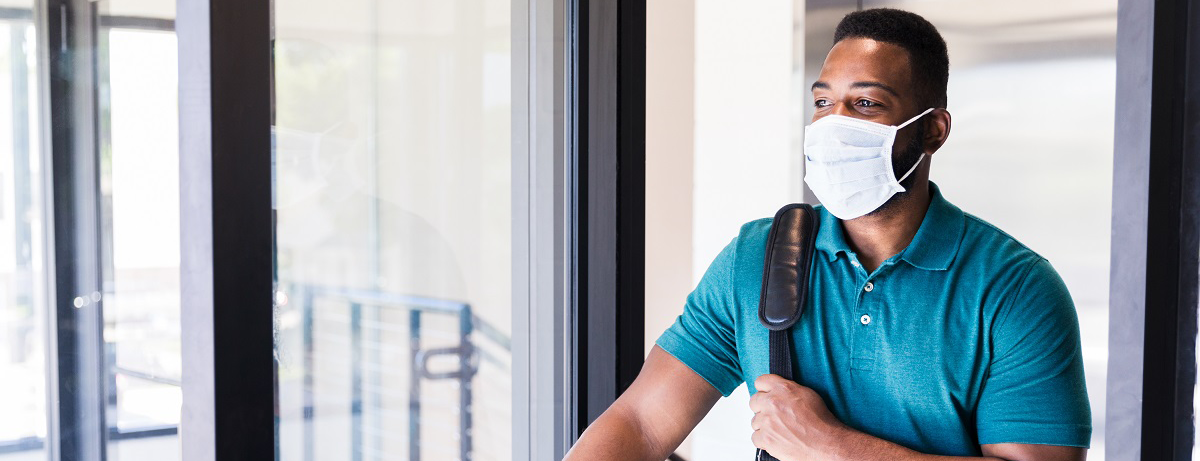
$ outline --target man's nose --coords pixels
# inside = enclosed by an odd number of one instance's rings
[[[849,108],[849,106],[843,103],[835,103],[829,106],[829,110],[827,113],[814,115],[812,121],[814,122],[826,116],[831,115],[853,116]]]
[[[831,114],[847,116],[851,116],[851,111],[848,105],[839,101],[838,103],[835,103],[830,113]]]

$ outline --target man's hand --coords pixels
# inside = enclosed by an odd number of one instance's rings
[[[778,459],[793,461],[836,459],[835,453],[848,428],[832,414],[821,397],[814,390],[773,374],[765,374],[754,380],[757,391],[750,399],[750,408],[755,414],[751,423],[753,430],[752,441],[755,446],[765,450]]]

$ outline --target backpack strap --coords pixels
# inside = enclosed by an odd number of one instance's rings
[[[809,275],[814,254],[814,245],[819,226],[818,216],[814,208],[807,204],[789,204],[780,209],[773,220],[766,246],[759,310],[759,320],[769,331],[769,372],[794,381],[792,358],[791,328],[799,319],[803,312],[808,294]],[[755,458],[759,461],[777,461],[770,454],[760,448]]]
[[[815,208],[803,203],[784,206],[777,212],[768,236],[764,265],[759,310],[760,322],[771,331],[787,330],[797,321],[802,313],[808,289],[808,275],[811,265],[819,222]]]

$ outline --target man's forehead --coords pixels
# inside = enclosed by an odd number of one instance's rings
[[[849,38],[838,42],[830,51],[822,67],[818,82],[836,86],[867,82],[875,83],[895,92],[907,88],[911,80],[908,51],[897,45],[865,38]],[[859,84],[854,86],[872,86]]]

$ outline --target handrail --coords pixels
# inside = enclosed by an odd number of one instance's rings
[[[363,457],[363,427],[364,375],[367,371],[360,352],[363,347],[363,312],[365,307],[380,309],[407,308],[409,315],[409,345],[412,370],[409,386],[409,461],[420,461],[421,423],[422,405],[420,391],[422,381],[456,380],[459,398],[459,450],[461,460],[470,459],[473,451],[473,418],[474,393],[472,383],[482,359],[507,369],[501,359],[476,346],[474,338],[486,338],[507,352],[512,350],[510,337],[477,316],[467,302],[362,289],[336,288],[298,284],[292,286],[301,305],[305,354],[305,386],[311,386],[311,370],[313,366],[312,333],[314,325],[314,302],[318,299],[344,302],[350,305],[350,338],[351,356],[348,364],[351,370],[351,428],[352,444],[351,461],[361,461]],[[457,345],[448,347],[426,348],[422,345],[422,316],[426,314],[449,314],[458,318]],[[306,394],[304,407],[305,454],[311,454],[315,437],[314,412],[312,396]],[[434,371],[429,369],[430,358],[436,356],[457,356],[458,369]]]
[[[119,374],[138,379],[177,387],[181,387],[181,382],[180,380],[139,371],[119,366],[113,366],[112,369],[114,374]]]
[[[478,368],[476,360],[484,360],[507,370],[503,360],[475,346],[468,336],[472,333],[480,333],[476,337],[486,338],[504,351],[511,352],[511,338],[500,330],[475,314],[467,302],[368,290],[326,287],[310,285],[295,285],[298,294],[308,302],[315,298],[330,299],[347,302],[352,305],[386,308],[406,307],[417,317],[423,312],[460,316],[460,333],[462,342],[458,348],[447,348],[424,350],[417,347],[413,352],[415,375],[428,380],[455,379],[467,384]],[[110,440],[118,440],[132,438],[176,435],[178,430],[177,425],[140,427],[130,430],[119,430],[111,427]],[[435,355],[453,355],[457,353],[462,358],[462,369],[450,372],[431,372],[424,367],[428,357]],[[110,373],[172,386],[180,386],[180,380],[113,365]],[[8,441],[0,441],[0,453],[39,449],[45,441],[37,437]],[[464,412],[469,413],[472,400],[469,384],[460,387]],[[470,450],[470,434],[463,434],[464,450]],[[419,331],[420,324],[419,320],[409,326]],[[311,408],[305,408],[306,419],[311,419]],[[361,412],[361,401],[356,401],[356,411]],[[309,304],[301,309],[311,309],[313,305]],[[464,429],[469,431],[471,426],[467,424]],[[673,459],[681,459],[673,455]]]
[[[402,306],[417,307],[422,309],[454,313],[470,309],[469,304],[465,302],[386,292],[373,290],[326,287],[311,285],[303,285],[302,289],[321,297],[336,297],[349,302],[382,307]]]
[[[432,298],[415,295],[392,293],[374,290],[327,287],[312,285],[302,285],[302,289],[307,290],[314,296],[336,298],[352,303],[382,307],[407,306],[425,310],[455,313],[465,310],[471,311],[470,304],[462,301]],[[472,312],[470,318],[474,330],[495,343],[506,351],[511,351],[511,338],[500,330]]]

